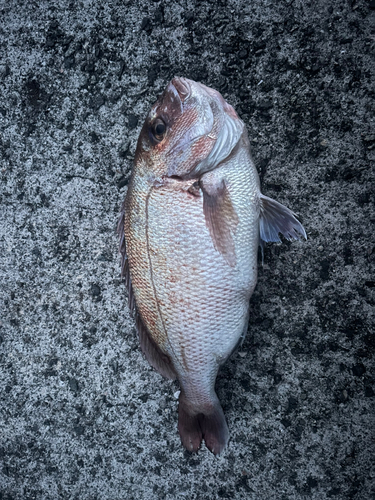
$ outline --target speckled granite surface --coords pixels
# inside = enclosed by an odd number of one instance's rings
[[[374,204],[374,1],[243,1],[167,2],[131,1],[24,2],[12,0],[0,4],[0,499],[223,499],[280,500],[311,498],[369,500],[375,496],[374,447]],[[115,229],[120,206],[125,195],[137,136],[148,109],[174,74],[198,80],[219,90],[245,120],[265,193],[299,213],[309,236],[308,242],[268,246],[252,303],[248,336],[218,376],[217,389],[230,427],[231,441],[225,454],[217,459],[204,447],[194,456],[182,450],[177,431],[177,384],[163,380],[142,358],[120,276]]]

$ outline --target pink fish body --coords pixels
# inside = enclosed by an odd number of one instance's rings
[[[189,451],[197,451],[203,439],[213,453],[220,454],[228,442],[229,432],[222,408],[215,392],[215,380],[220,367],[230,355],[247,330],[250,298],[257,281],[257,256],[259,244],[268,241],[279,241],[279,232],[290,240],[306,237],[304,229],[289,209],[261,194],[258,175],[251,158],[246,129],[234,110],[218,92],[203,85],[183,78],[174,78],[149,112],[139,137],[131,179],[119,222],[120,248],[122,255],[122,272],[128,283],[130,307],[135,309],[141,347],[150,364],[165,377],[179,380],[180,386],[178,430],[183,444]]]

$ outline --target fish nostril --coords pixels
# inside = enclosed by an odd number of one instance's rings
[[[190,95],[190,87],[186,80],[184,78],[176,77],[172,80],[173,87],[174,86],[175,87],[182,101],[186,100]]]

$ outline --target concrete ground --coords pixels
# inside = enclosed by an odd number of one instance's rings
[[[375,497],[374,442],[374,223],[374,93],[375,0],[207,0],[203,2],[132,0],[23,1],[9,0],[0,4],[0,500],[242,499],[263,500],[315,499],[368,500]],[[231,433],[230,443],[222,457],[216,458],[204,447],[193,456],[183,450],[177,431],[177,383],[166,381],[151,369],[141,354],[120,275],[116,222],[125,193],[139,129],[150,106],[174,74],[198,80],[220,91],[246,122],[264,193],[291,207],[300,216],[308,234],[308,242],[268,246],[252,300],[249,332],[242,346],[223,367],[216,384]]]

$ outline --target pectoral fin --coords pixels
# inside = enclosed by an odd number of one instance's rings
[[[222,254],[227,263],[233,268],[236,263],[236,256],[233,235],[239,222],[237,214],[234,208],[224,179],[217,180],[214,173],[208,173],[202,177],[200,184],[203,194],[203,209],[207,226],[209,230],[215,249]]]
[[[289,209],[276,201],[261,194],[260,197],[260,243],[262,247],[265,242],[280,242],[279,232],[289,241],[298,240],[302,237],[307,239],[306,233],[301,223],[296,219],[296,215]]]

